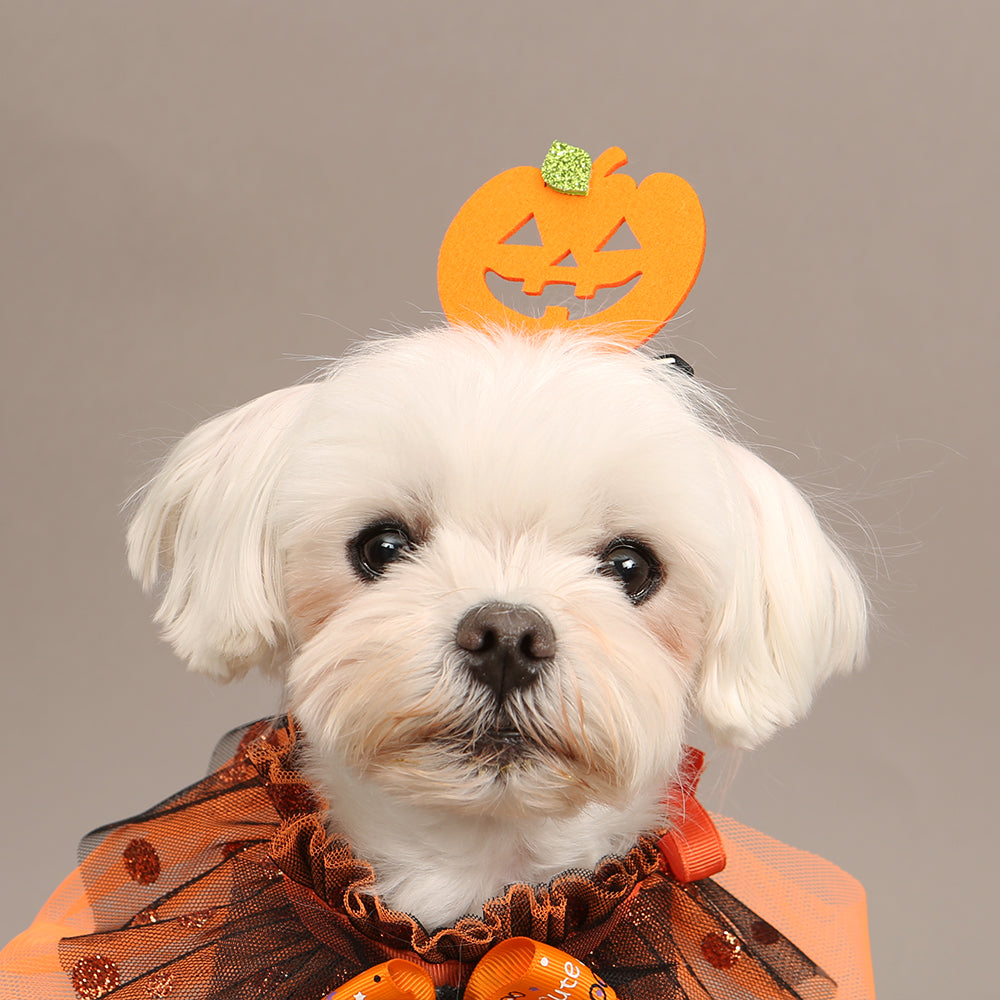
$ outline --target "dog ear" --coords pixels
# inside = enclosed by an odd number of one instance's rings
[[[853,668],[863,657],[866,632],[867,602],[859,577],[845,556],[825,534],[809,504],[792,484],[745,448],[724,441],[725,459],[732,463],[738,483],[737,521],[744,521],[745,543],[737,555],[730,590],[711,625],[702,665],[698,695],[702,712],[717,739],[732,745],[750,747],[760,743],[780,727],[793,723],[808,710],[814,691],[832,674]]]
[[[159,473],[138,493],[139,502],[128,531],[128,555],[131,572],[148,592],[162,573],[170,573],[156,617],[167,640],[192,669],[226,681],[242,675],[252,666],[272,667],[287,637],[271,506],[275,483],[284,461],[289,430],[296,421],[313,386],[304,385],[276,391],[204,423],[189,434],[171,451]]]

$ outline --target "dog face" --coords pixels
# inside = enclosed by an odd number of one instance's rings
[[[779,474],[713,428],[711,402],[696,382],[668,365],[600,340],[447,329],[371,344],[315,382],[274,393],[203,425],[180,444],[145,492],[129,533],[132,569],[149,586],[164,567],[170,575],[158,616],[169,638],[194,668],[227,680],[256,664],[283,672],[289,706],[307,734],[314,774],[325,792],[342,794],[344,780],[399,805],[524,824],[603,811],[625,817],[622,832],[641,833],[676,767],[688,710],[697,707],[722,740],[750,746],[802,714],[820,680],[858,659],[864,634],[864,599],[854,572],[822,532],[806,502]]]
[[[274,513],[282,528],[283,590],[298,652],[288,668],[289,697],[318,756],[350,767],[399,798],[481,815],[569,815],[594,800],[621,808],[662,783],[676,763],[686,709],[713,597],[731,567],[715,526],[728,520],[707,435],[661,378],[652,380],[640,359],[563,342],[452,335],[396,342],[341,370],[312,402],[275,493]]]

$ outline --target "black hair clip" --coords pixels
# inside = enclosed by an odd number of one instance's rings
[[[683,371],[688,377],[693,377],[695,373],[692,365],[687,362],[678,355],[673,353],[669,353],[660,356],[656,359]]]

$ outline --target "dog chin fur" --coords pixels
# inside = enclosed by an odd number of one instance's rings
[[[330,804],[328,827],[373,864],[383,899],[432,928],[453,922],[514,882],[537,883],[628,849],[638,835],[664,825],[660,800],[676,770],[689,712],[700,712],[721,742],[751,747],[802,715],[822,680],[857,663],[863,650],[866,610],[860,580],[796,489],[753,454],[724,437],[716,403],[695,380],[651,357],[599,338],[446,328],[368,343],[311,382],[274,392],[206,423],[180,442],[142,493],[129,532],[130,566],[146,587],[164,580],[158,618],[169,641],[193,669],[227,681],[256,666],[282,676],[287,708],[302,724],[308,778]],[[497,696],[471,673],[455,629],[469,610],[493,602],[534,609],[551,624],[556,650],[534,682]],[[660,565],[658,588],[638,604],[598,564],[614,539],[638,540]],[[378,522],[404,527],[413,545],[375,579],[360,573],[354,553],[358,534]]]

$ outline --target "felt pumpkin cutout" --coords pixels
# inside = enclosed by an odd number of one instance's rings
[[[629,161],[622,149],[610,148],[594,161],[588,194],[564,193],[547,185],[538,167],[515,167],[496,176],[474,193],[458,212],[445,235],[438,261],[439,294],[446,316],[453,324],[498,321],[529,332],[556,327],[605,332],[633,347],[652,337],[677,310],[695,282],[703,259],[705,240],[704,218],[696,193],[686,181],[676,175],[659,173],[648,176],[638,186],[630,176],[616,172]],[[549,285],[571,285],[579,299],[592,299],[598,290],[635,283],[612,306],[573,321],[566,306],[549,306],[541,317],[529,317],[500,302],[489,288],[486,277],[492,272],[508,281],[523,282],[523,293],[537,296]],[[631,249],[603,249],[626,223],[639,245]],[[518,232],[535,223],[542,245],[526,245]]]

